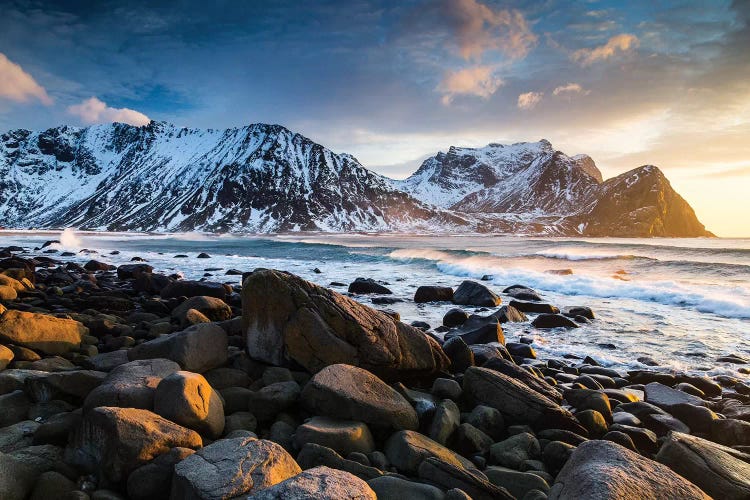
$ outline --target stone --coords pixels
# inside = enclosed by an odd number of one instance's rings
[[[0,452],[0,497],[4,500],[26,500],[32,491],[36,483],[39,474],[34,468],[11,456],[4,453]]]
[[[645,401],[654,405],[668,412],[672,406],[684,403],[699,406],[705,406],[705,402],[699,397],[672,388],[657,382],[652,382],[645,385]]]
[[[634,498],[653,498],[710,499],[703,491],[662,464],[648,459],[609,441],[591,440],[578,446],[558,475],[549,492],[549,500],[566,499],[590,500],[605,498],[612,500],[628,500]]]
[[[443,317],[442,324],[447,327],[450,328],[456,327],[461,325],[469,318],[469,314],[463,310],[459,308],[451,308]]]
[[[367,370],[350,365],[336,364],[327,367],[317,373],[306,385],[302,392],[302,402],[306,408],[314,414],[349,420],[361,421],[372,425],[397,429],[416,429],[419,423],[416,412],[404,397]]]
[[[128,357],[131,361],[136,360],[163,358],[174,361],[180,365],[183,370],[199,373],[204,372],[222,365],[227,361],[228,337],[224,329],[213,323],[205,323],[191,326],[185,330],[161,337],[138,345],[128,351]]]
[[[670,406],[669,412],[676,418],[683,422],[689,427],[692,432],[710,433],[713,421],[719,419],[718,415],[708,408],[704,406],[697,406],[686,403],[680,403]]]
[[[300,395],[300,386],[294,381],[289,381],[285,382],[277,382],[266,386],[257,391],[249,391],[247,401],[247,409],[261,421],[267,421],[271,420],[279,413],[288,409],[298,402]]]
[[[336,469],[343,470],[352,474],[366,481],[375,478],[383,476],[384,472],[374,467],[364,465],[356,461],[343,458],[332,449],[313,443],[306,443],[300,451],[297,457],[298,464],[305,470],[322,465]]]
[[[0,371],[4,370],[13,360],[15,356],[13,351],[4,345],[0,345]]]
[[[536,430],[551,428],[570,430],[579,434],[585,435],[586,431],[569,412],[550,399],[529,388],[524,384],[503,374],[485,368],[471,367],[464,372],[463,387],[464,393],[477,404],[481,404],[492,407],[500,411],[506,421],[529,424]]]
[[[152,410],[154,406],[154,396],[156,388],[161,380],[165,377],[180,370],[180,366],[175,362],[165,359],[149,359],[128,362],[113,369],[99,385],[88,393],[84,402],[84,411],[88,411],[96,407],[105,406],[113,406],[146,409]]]
[[[598,412],[604,417],[607,422],[612,422],[612,415],[611,404],[608,396],[602,392],[596,390],[584,389],[569,389],[564,392],[565,400],[571,405],[579,411],[594,410]]]
[[[236,430],[246,430],[254,433],[257,428],[257,419],[252,413],[244,411],[239,411],[226,416],[225,419],[225,425],[224,432],[227,434]]]
[[[588,410],[580,411],[575,414],[576,419],[586,428],[590,437],[597,439],[602,437],[608,430],[607,422],[601,413],[595,410],[592,410]]]
[[[219,367],[205,372],[203,375],[209,383],[214,389],[219,390],[231,387],[241,387],[246,388],[251,384],[251,379],[245,371],[235,368]]]
[[[514,307],[510,305],[505,305],[507,306],[502,306],[496,311],[491,315],[499,319],[500,323],[517,322],[526,322],[528,319],[525,314]]]
[[[466,418],[466,422],[470,424],[479,430],[496,440],[504,434],[505,426],[502,415],[499,410],[485,405],[476,405]]]
[[[250,357],[274,365],[281,366],[293,360],[314,374],[330,364],[345,363],[362,367],[387,380],[400,379],[402,373],[410,376],[429,375],[448,367],[449,362],[438,343],[418,329],[395,320],[385,313],[368,307],[334,291],[318,286],[293,275],[271,270],[257,270],[246,278],[242,291],[243,315],[242,324]]]
[[[174,470],[174,466],[188,456],[194,453],[193,449],[175,447],[146,464],[136,469],[128,476],[127,485],[128,497],[132,500],[157,500],[169,498]]]
[[[523,498],[529,491],[536,490],[546,493],[550,490],[549,484],[540,476],[532,473],[522,472],[507,468],[495,466],[490,466],[483,471],[489,481],[498,486],[506,489],[512,495],[517,498]]]
[[[489,436],[469,423],[464,422],[457,428],[452,437],[451,442],[451,448],[463,456],[470,457],[477,455],[484,455],[490,448],[493,443],[493,439]]]
[[[133,470],[175,447],[182,447],[196,449],[202,446],[202,439],[197,433],[163,418],[147,410],[128,408],[106,407],[97,407],[86,413],[81,424],[73,433],[66,449],[66,461],[90,472],[98,472],[103,478],[116,483],[126,479]]]
[[[367,425],[361,422],[334,419],[316,416],[299,426],[296,430],[294,440],[296,446],[299,450],[307,443],[313,443],[330,448],[342,455],[346,456],[353,452],[368,453],[375,451],[374,439]]]
[[[392,291],[386,287],[378,283],[374,280],[370,278],[360,278],[362,277],[354,279],[356,280],[350,284],[348,288],[348,293],[359,294],[392,294]]]
[[[460,411],[456,403],[449,399],[445,399],[438,404],[431,422],[428,433],[429,437],[438,443],[445,446],[451,436],[458,427],[460,423]]]
[[[461,337],[453,337],[445,342],[443,345],[443,350],[450,360],[452,371],[456,373],[462,373],[469,367],[475,365],[475,357],[473,352]]]
[[[33,444],[38,445],[47,444],[51,444],[63,446],[67,444],[69,435],[72,430],[79,425],[82,417],[82,411],[75,411],[57,414],[50,417],[44,422],[39,425],[34,432],[33,439]]]
[[[395,476],[383,476],[366,481],[372,490],[376,493],[378,500],[444,500],[444,494],[442,490],[432,485],[411,481]]]
[[[44,402],[56,399],[68,399],[81,400],[87,397],[89,393],[102,384],[108,375],[103,372],[91,370],[75,370],[70,371],[31,376],[26,379],[24,388],[35,401]]]
[[[664,441],[656,457],[657,461],[668,466],[673,470],[699,487],[709,495],[717,499],[743,499],[750,498],[750,455],[741,453],[731,448],[723,446],[701,438],[681,433],[671,432]]]
[[[590,307],[584,306],[568,306],[563,311],[563,315],[573,318],[581,316],[590,320],[595,319],[595,315],[593,311]]]
[[[75,483],[60,473],[55,471],[50,471],[42,473],[37,479],[36,484],[29,500],[45,500],[62,497],[66,494],[77,489],[76,483]]]
[[[308,470],[249,496],[247,500],[305,500],[309,499],[332,500],[377,500],[378,498],[376,494],[365,481],[347,472],[323,466],[319,466]]]
[[[225,300],[228,295],[227,287],[224,284],[205,281],[179,280],[168,284],[161,290],[160,295],[162,299],[176,298],[182,296],[188,297],[207,296]]]
[[[279,445],[267,440],[243,437],[216,441],[194,453],[175,465],[172,485],[171,498],[183,500],[213,500],[228,499],[258,492],[299,474],[301,470],[293,458]]]
[[[456,380],[444,378],[438,378],[434,381],[430,392],[436,397],[443,399],[450,399],[457,401],[460,399],[462,392],[461,386]]]
[[[618,431],[610,431],[603,435],[601,439],[611,441],[632,451],[639,452],[635,445],[631,438],[626,434],[622,432]]]
[[[494,358],[487,361],[482,367],[501,373],[518,381],[542,395],[558,403],[562,402],[563,398],[559,391],[545,380],[534,373],[510,361],[500,358]]]
[[[57,355],[66,353],[78,348],[82,341],[83,336],[88,334],[88,329],[79,322],[74,320],[58,318],[44,314],[11,310],[7,310],[0,318],[0,341],[18,345],[50,355]]]
[[[415,291],[414,300],[416,303],[437,302],[452,302],[455,293],[451,287],[437,286],[421,286]]]
[[[0,395],[0,422],[0,428],[8,426],[26,420],[31,406],[31,402],[23,390],[17,390],[7,394]]]
[[[0,284],[0,300],[12,301],[16,300],[18,296],[17,291],[13,287]]]
[[[542,329],[561,328],[579,328],[578,324],[566,317],[560,314],[541,314],[532,321],[531,325],[536,328]]]
[[[541,450],[540,445],[536,437],[531,434],[523,432],[512,436],[505,440],[494,444],[490,448],[490,456],[492,463],[518,470],[521,465],[524,461],[538,458],[541,454]]]
[[[184,371],[178,371],[167,376],[160,381],[154,393],[154,412],[169,420],[183,426],[194,430],[213,439],[218,438],[223,433],[225,421],[223,403],[219,395],[213,389],[202,375]]]
[[[400,472],[415,476],[421,463],[428,457],[437,457],[444,461],[463,468],[474,468],[473,464],[468,460],[418,432],[406,430],[394,433],[386,442],[384,446],[384,451],[388,459]]]
[[[504,344],[505,340],[502,328],[497,318],[493,316],[483,317],[476,315],[472,315],[458,328],[450,331],[445,334],[445,339],[449,340],[454,337],[461,337],[467,345],[480,344],[485,344],[495,342]]]
[[[538,302],[530,302],[519,300],[511,300],[509,303],[510,306],[523,313],[548,314],[555,314],[559,313],[559,309],[556,307],[550,304]]]
[[[495,485],[489,481],[480,473],[476,469],[472,471],[434,457],[428,457],[420,464],[418,472],[419,477],[448,490],[454,489],[461,490],[470,500],[514,500],[513,496],[505,489]]]
[[[750,445],[750,422],[736,419],[727,418],[725,419],[712,420],[710,436],[713,441],[728,446],[746,446]]]
[[[455,291],[453,295],[453,303],[461,305],[468,305],[484,307],[494,307],[500,305],[502,299],[487,287],[474,281],[466,280],[461,283]]]
[[[208,296],[196,296],[187,299],[172,311],[171,316],[179,321],[183,325],[187,324],[184,320],[185,316],[189,310],[193,309],[199,312],[211,321],[223,321],[231,319],[232,315],[231,307],[227,303],[220,299]]]
[[[148,274],[152,273],[153,267],[147,264],[139,263],[141,264],[127,264],[117,267],[117,275],[120,280],[133,279],[138,275],[143,273]]]
[[[33,445],[33,437],[36,430],[41,424],[28,420],[23,421],[0,428],[0,452],[7,453]]]

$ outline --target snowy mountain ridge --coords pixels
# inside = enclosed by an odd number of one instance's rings
[[[473,231],[536,234],[578,234],[588,226],[587,214],[598,206],[597,218],[592,220],[598,231],[624,232],[608,222],[606,212],[633,208],[607,195],[612,185],[603,182],[594,162],[586,155],[569,157],[554,149],[547,140],[509,145],[491,144],[483,148],[452,148],[429,159],[407,180],[395,181],[364,168],[352,155],[338,154],[279,125],[256,124],[224,130],[180,128],[165,122],[153,122],[140,128],[119,123],[79,128],[64,126],[40,132],[14,130],[0,136],[0,226],[19,228],[77,227],[106,230],[255,232],[310,231]],[[630,221],[641,234],[668,235],[676,221],[666,222],[670,207],[657,207],[649,212],[650,221]],[[671,191],[670,186],[649,175],[650,183]],[[618,181],[617,188],[627,194],[633,186]],[[615,213],[619,225],[629,221],[627,214]],[[697,232],[698,226],[689,222],[679,227]],[[642,198],[643,203],[658,204],[658,200]],[[678,210],[682,217],[690,217],[686,210]],[[603,199],[609,200],[607,206],[596,204]]]

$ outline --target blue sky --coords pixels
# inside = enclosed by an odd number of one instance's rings
[[[546,138],[568,154],[589,153],[608,177],[649,162],[661,167],[711,230],[723,234],[750,234],[750,223],[734,221],[738,209],[750,214],[746,193],[750,183],[750,1],[522,1],[458,0],[384,2],[352,0],[343,2],[133,1],[0,2],[0,130],[19,128],[43,129],[61,124],[84,125],[115,120],[139,123],[150,118],[192,127],[219,128],[258,122],[280,123],[338,151],[353,153],[367,166],[387,175],[406,176],[427,156],[453,145],[471,146]]]

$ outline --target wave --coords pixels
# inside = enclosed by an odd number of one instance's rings
[[[573,250],[541,250],[527,256],[539,256],[547,258],[574,261],[599,260],[633,260],[637,259],[654,260],[659,260],[654,258],[644,256],[628,254],[618,254],[598,252],[580,252]]]

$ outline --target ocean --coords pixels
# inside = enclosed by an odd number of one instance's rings
[[[366,304],[398,311],[405,322],[424,321],[437,328],[451,304],[415,304],[412,299],[418,285],[458,286],[462,280],[490,278],[482,282],[499,293],[509,285],[520,284],[536,289],[546,301],[561,308],[576,305],[590,306],[597,316],[593,323],[571,330],[536,330],[527,323],[503,324],[507,341],[517,341],[520,336],[531,337],[539,358],[589,355],[603,365],[621,369],[647,368],[637,358],[648,356],[660,364],[656,369],[678,369],[695,373],[743,375],[736,372],[740,365],[715,362],[718,357],[731,353],[750,358],[750,239],[677,239],[549,238],[484,235],[468,235],[298,234],[267,236],[212,235],[199,233],[161,234],[66,232],[0,231],[0,247],[17,245],[32,249],[51,239],[61,240],[48,248],[76,252],[76,257],[57,257],[82,263],[93,257],[119,266],[137,256],[147,260],[157,271],[238,284],[241,277],[224,275],[227,269],[246,271],[261,267],[285,270],[346,294],[346,286],[329,285],[334,282],[347,284],[361,276],[385,282],[401,302],[386,306],[376,306],[367,295],[355,298]],[[208,260],[195,258],[201,251],[212,255]],[[84,248],[97,251],[99,255],[79,253]]]

